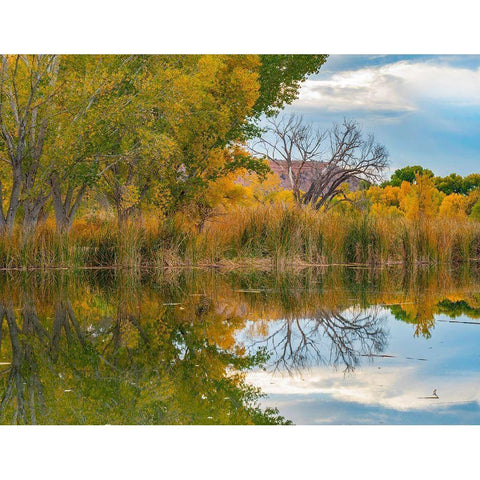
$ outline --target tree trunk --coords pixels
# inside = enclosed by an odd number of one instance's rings
[[[48,198],[49,197],[41,197],[33,201],[28,201],[24,203],[24,207],[23,230],[24,234],[31,235],[35,230],[37,226],[39,220],[40,214]]]
[[[116,205],[117,215],[117,225],[119,230],[121,231],[126,225],[129,220],[133,217],[134,209],[129,208],[127,209],[123,209],[120,205]]]
[[[51,187],[51,192],[54,211],[56,224],[56,230],[58,234],[66,234],[70,231],[74,218],[86,191],[86,185],[81,186],[75,195],[74,188],[69,186],[65,194],[65,198],[62,198],[62,193],[60,187],[60,182],[56,176],[52,176],[50,181]]]
[[[3,222],[5,227],[5,231],[10,235],[13,231],[14,225],[17,212],[20,205],[21,178],[20,167],[14,167],[13,182],[10,197],[8,210]]]

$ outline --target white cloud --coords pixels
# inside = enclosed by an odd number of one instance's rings
[[[435,101],[441,104],[466,105],[480,105],[480,69],[475,70],[431,63],[402,61],[377,67],[368,67],[352,71],[346,71],[334,74],[327,80],[307,80],[303,85],[294,106],[301,107],[316,108],[337,112],[354,110],[407,112],[417,110],[422,101]]]

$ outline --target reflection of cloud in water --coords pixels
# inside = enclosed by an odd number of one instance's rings
[[[431,338],[417,337],[413,334],[416,326],[393,319],[389,314],[382,322],[382,331],[388,332],[388,347],[384,351],[387,357],[363,357],[353,372],[344,374],[340,364],[336,368],[327,362],[312,363],[294,370],[283,368],[266,371],[252,371],[246,380],[260,388],[268,396],[262,403],[266,406],[276,406],[280,412],[296,423],[345,424],[480,424],[480,368],[478,346],[480,331],[479,325],[438,323]],[[434,389],[438,390],[438,399],[424,398],[432,395]]]
[[[264,393],[271,395],[303,396],[308,395],[325,396],[338,401],[353,402],[400,410],[443,408],[453,402],[475,402],[480,403],[480,372],[473,372],[469,375],[461,375],[445,377],[440,375],[428,377],[431,384],[427,384],[421,372],[414,366],[401,366],[382,367],[381,371],[375,366],[368,366],[356,371],[354,375],[344,375],[326,368],[318,367],[303,371],[300,376],[294,377],[284,374],[273,375],[267,372],[257,371],[249,373],[248,380],[261,388]],[[419,398],[429,396],[434,388],[439,386],[439,400]]]
[[[454,425],[463,424],[480,424],[480,410],[477,402],[469,402],[446,405],[442,408],[399,410],[359,403],[335,400],[325,397],[320,403],[316,395],[307,395],[300,398],[285,396],[276,396],[262,403],[264,407],[275,404],[283,414],[287,415],[296,424],[326,424],[339,425],[344,424],[348,425],[355,424],[365,425],[388,424],[410,425],[417,424],[421,425],[430,424],[450,424]]]

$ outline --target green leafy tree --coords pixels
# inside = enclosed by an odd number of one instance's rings
[[[49,197],[48,184],[48,173],[45,167],[45,145],[57,134],[51,126],[55,119],[55,99],[58,93],[59,83],[59,66],[60,60],[57,55],[3,55],[0,64],[0,159],[2,159],[0,189],[0,228],[4,231],[12,232],[19,208],[23,207],[23,216],[24,228],[29,230],[36,222]]]
[[[478,173],[474,173],[464,177],[464,183],[467,194],[468,193],[476,189],[480,188],[480,174]]]
[[[455,173],[453,173],[445,177],[435,177],[434,182],[437,189],[447,195],[454,193],[463,195],[468,194],[468,189],[466,185],[463,177]]]
[[[12,232],[19,212],[25,229],[32,232],[41,217],[47,215],[52,205],[59,234],[68,231],[88,189],[95,187],[108,199],[117,213],[120,223],[148,202],[161,206],[168,212],[180,209],[207,211],[213,206],[206,204],[205,195],[211,183],[240,169],[265,174],[265,163],[248,155],[241,146],[256,128],[256,122],[262,114],[271,115],[296,98],[302,81],[311,73],[315,73],[326,60],[326,55],[36,55],[3,55],[0,67],[0,218],[0,228]]]
[[[137,118],[135,114],[138,104],[134,102],[135,94],[134,86],[143,76],[144,56],[104,55],[73,55],[62,57],[61,70],[63,81],[57,100],[56,130],[60,133],[50,145],[46,155],[50,161],[49,183],[57,229],[60,233],[68,232],[78,209],[88,189],[97,185],[105,169],[114,168],[121,150],[127,156],[131,153],[131,147],[128,128]]]
[[[381,183],[383,187],[388,185],[400,187],[403,181],[410,183],[414,183],[416,179],[417,174],[424,176],[433,177],[434,175],[432,171],[421,166],[418,165],[414,166],[409,166],[399,169],[395,170],[391,177],[389,181]]]

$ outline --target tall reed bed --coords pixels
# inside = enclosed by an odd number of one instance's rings
[[[347,215],[337,212],[320,213],[311,209],[282,206],[263,206],[255,208],[245,208],[231,213],[220,222],[211,223],[204,235],[206,241],[219,235],[222,239],[219,257],[242,258],[268,257],[277,264],[291,263],[332,264],[357,263],[375,265],[389,263],[415,264],[424,263],[454,263],[480,259],[480,223],[467,220],[437,218],[412,221],[397,217],[379,217],[363,214]]]
[[[53,223],[48,222],[31,235],[25,235],[18,231],[9,236],[0,236],[0,268],[50,267],[105,267],[114,266],[127,268],[177,266],[254,264],[261,262],[280,268],[290,265],[364,264],[374,266],[391,263],[410,265],[427,264],[454,264],[480,260],[480,222],[468,220],[441,218],[410,220],[400,217],[381,217],[358,213],[348,214],[333,210],[322,214],[309,208],[281,205],[260,205],[256,207],[240,208],[210,219],[201,232],[185,218],[179,215],[169,219],[138,219],[127,223],[119,229],[113,220],[91,220],[81,219],[75,223],[70,234],[61,236],[56,234]]]

